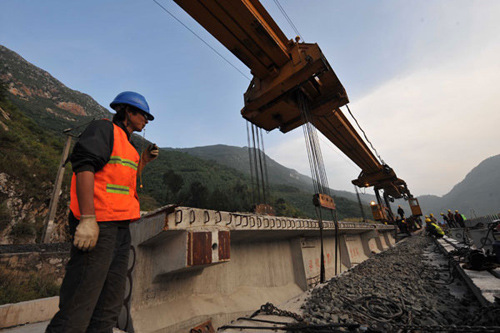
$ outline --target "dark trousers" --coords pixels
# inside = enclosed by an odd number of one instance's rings
[[[96,246],[92,251],[84,252],[72,246],[70,259],[66,267],[66,273],[61,287],[59,310],[51,321],[46,332],[50,333],[57,332],[66,333],[93,332],[111,333],[116,324],[123,302],[126,280],[131,240],[127,220],[118,222],[98,222],[100,230],[98,241]],[[69,224],[71,236],[73,237],[79,221],[70,212]]]

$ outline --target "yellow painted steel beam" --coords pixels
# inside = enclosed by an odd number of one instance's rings
[[[290,42],[262,5],[257,1],[244,0],[240,1],[230,0],[173,0],[247,66],[251,69],[253,75],[260,78],[264,78],[273,73],[289,61],[288,46]]]

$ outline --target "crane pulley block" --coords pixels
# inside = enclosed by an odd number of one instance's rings
[[[347,94],[344,88],[326,59],[317,44],[297,43],[290,43],[289,53],[290,60],[279,68],[274,68],[273,74],[262,78],[255,76],[252,81],[244,96],[245,105],[241,112],[244,118],[258,126],[268,131],[278,128],[284,133],[302,125],[304,122],[299,104],[295,94],[299,90],[307,97],[311,115],[321,117],[333,112],[337,108],[349,102]]]
[[[407,186],[405,181],[397,177],[393,169],[388,166],[389,165],[383,164],[380,169],[374,172],[369,173],[365,172],[361,172],[357,179],[352,181],[353,184],[359,187],[370,187],[374,186],[375,190],[380,189],[384,190],[385,193],[391,197],[396,199],[401,198],[408,198],[412,196]]]
[[[335,202],[331,196],[324,194],[318,193],[313,196],[313,203],[316,207],[320,207],[332,210],[335,210],[336,208]]]

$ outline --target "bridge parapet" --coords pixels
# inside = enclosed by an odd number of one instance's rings
[[[181,207],[170,205],[144,215],[139,222],[146,221],[156,221],[155,228],[151,228],[151,233],[156,235],[159,231],[180,230],[189,230],[195,228],[201,230],[205,227],[215,228],[219,230],[237,231],[252,230],[297,230],[301,231],[314,230],[318,230],[319,224],[318,220],[308,219],[259,215],[248,213],[236,213],[186,207]],[[348,222],[338,221],[339,232],[353,231],[364,232],[370,230],[394,230],[393,226],[376,223],[352,222]],[[335,231],[335,225],[333,221],[324,220],[323,225],[326,232]],[[146,241],[147,234],[141,234],[141,240]],[[161,230],[157,229],[161,226]],[[163,224],[158,222],[163,221]]]

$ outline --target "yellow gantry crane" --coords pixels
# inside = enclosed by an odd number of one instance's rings
[[[394,220],[389,202],[399,198],[408,199],[414,215],[421,215],[417,199],[412,196],[405,182],[396,176],[394,170],[377,159],[339,108],[349,103],[348,95],[332,68],[316,43],[303,43],[298,37],[294,40],[288,39],[266,10],[258,0],[173,0],[181,7],[249,68],[253,76],[251,83],[244,95],[244,106],[241,112],[243,117],[255,125],[268,131],[278,128],[281,132],[286,133],[305,123],[297,97],[298,90],[307,98],[310,115],[309,121],[362,170],[359,177],[351,182],[358,187],[374,187],[378,203],[371,206],[376,220]],[[329,209],[329,198],[322,197],[321,203]]]

